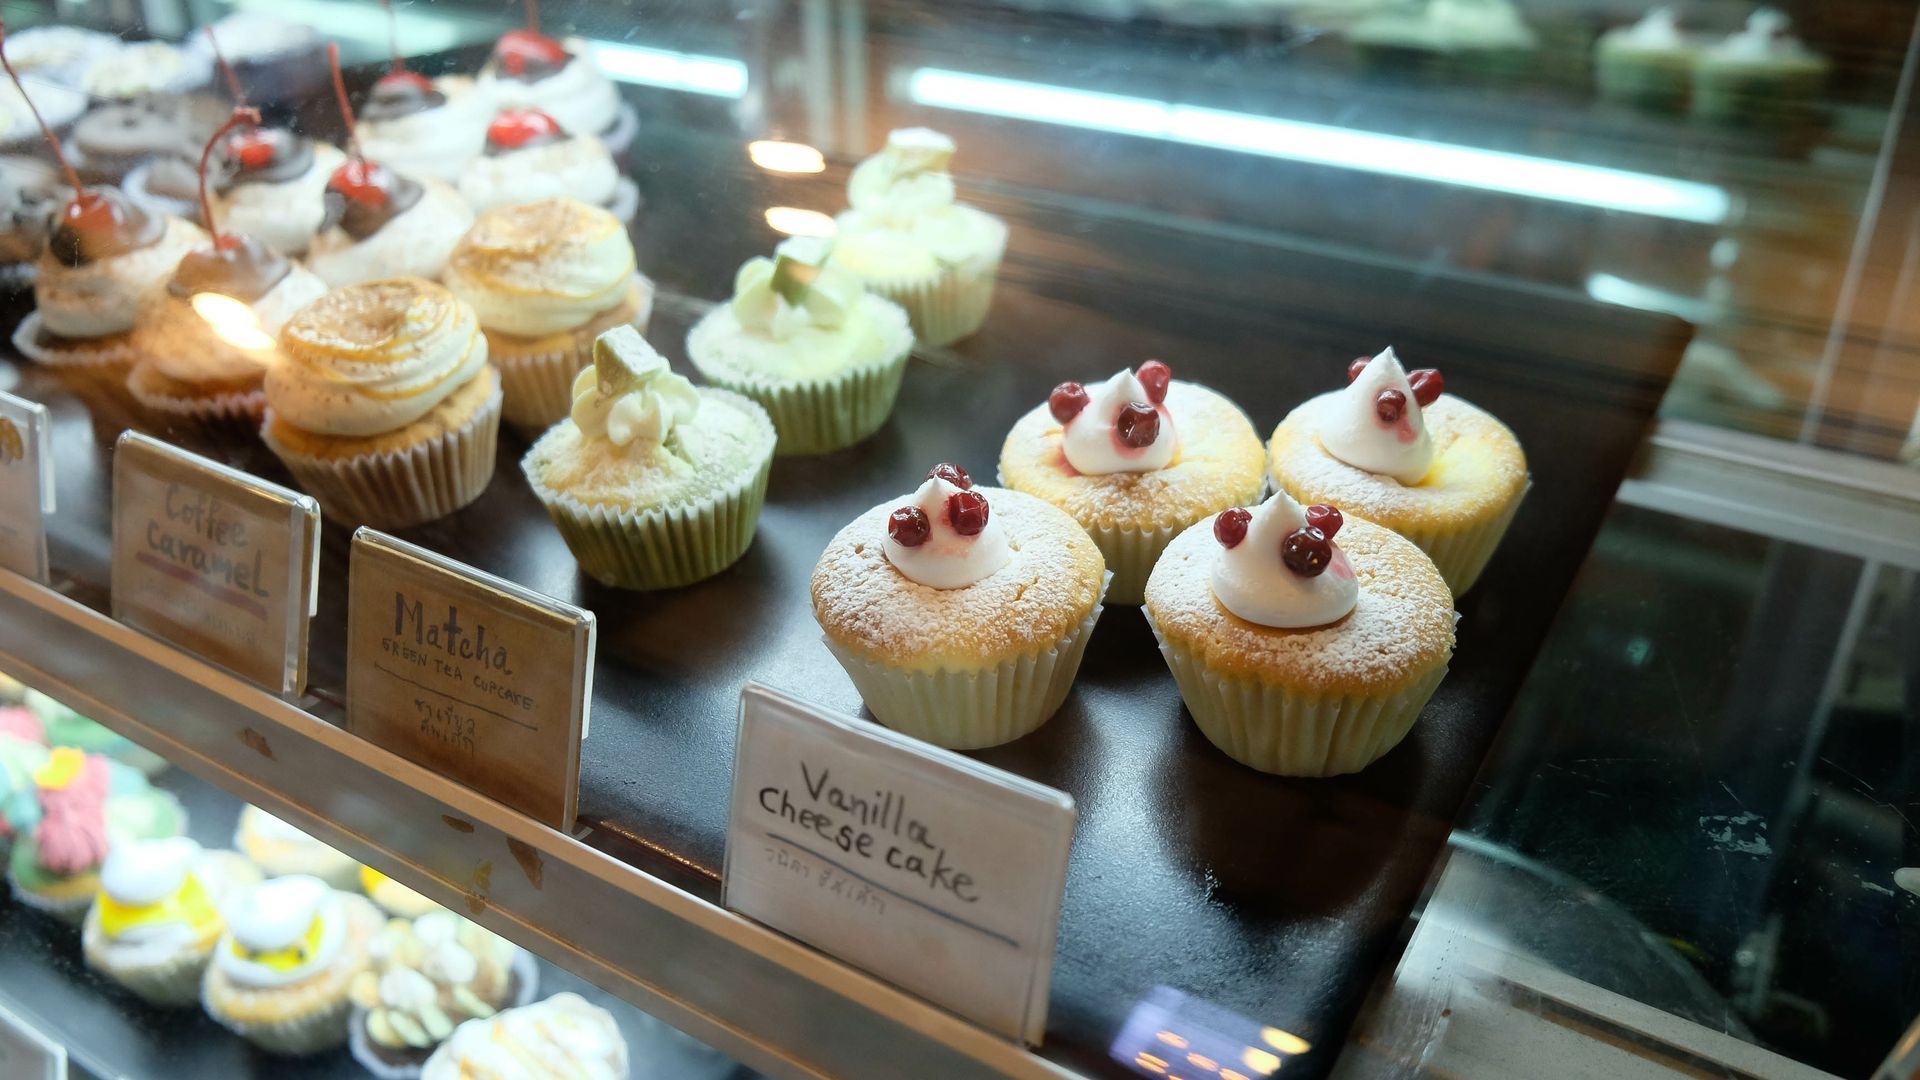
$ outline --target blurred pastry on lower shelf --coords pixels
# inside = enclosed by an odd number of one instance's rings
[[[241,811],[234,839],[235,848],[258,866],[266,876],[308,875],[319,878],[336,889],[350,890],[358,887],[360,866],[355,860],[258,807],[248,805]]]
[[[469,1080],[476,1077],[527,1078],[559,1076],[584,1077],[593,1080],[626,1080],[629,1066],[627,1045],[612,1015],[573,993],[561,993],[540,1002],[463,1023],[423,1066],[420,1080]]]
[[[120,844],[110,854],[100,874],[100,888],[82,927],[83,952],[87,965],[151,1004],[164,1007],[192,1005],[199,1000],[201,981],[224,927],[219,905],[233,891],[259,882],[259,868],[233,851],[207,851],[185,836]]]
[[[214,1020],[269,1053],[293,1056],[312,1054],[337,1047],[347,1042],[351,1007],[349,986],[372,962],[371,945],[385,921],[372,903],[361,896],[340,891],[309,875],[277,877],[237,892],[223,908],[226,924],[202,985],[202,1005]]]
[[[393,918],[373,941],[373,965],[355,978],[349,992],[355,1006],[349,1043],[356,1059],[382,1080],[408,1080],[419,1075],[423,1064],[463,1021],[493,1017],[498,1011],[530,1002],[538,990],[538,966],[529,953],[474,923],[441,908],[412,919]]]
[[[16,899],[26,906],[76,925],[82,922],[100,886],[102,868],[115,846],[133,841],[178,836],[185,832],[186,813],[172,793],[152,788],[138,772],[100,756],[69,747],[55,747],[33,775],[34,798],[19,818],[8,818],[18,832],[8,859],[8,879]]]

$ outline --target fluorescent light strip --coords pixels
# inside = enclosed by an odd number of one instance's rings
[[[1603,167],[1384,134],[932,68],[920,68],[909,76],[908,95],[915,104],[1106,131],[1249,153],[1704,224],[1723,223],[1732,207],[1726,190],[1713,185]]]
[[[592,39],[591,43],[596,61],[609,78],[617,81],[736,99],[744,97],[748,83],[746,64],[737,60]]]

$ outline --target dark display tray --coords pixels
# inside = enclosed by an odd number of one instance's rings
[[[1316,1077],[1328,1071],[1372,977],[1397,951],[1401,929],[1482,757],[1597,529],[1689,335],[1684,323],[1558,293],[1379,264],[1195,223],[1170,223],[1114,206],[968,191],[967,198],[1008,218],[1014,231],[998,298],[984,332],[957,348],[917,355],[891,422],[863,445],[822,458],[778,461],[754,548],[723,576],[680,591],[634,595],[587,582],[518,474],[523,443],[504,435],[496,482],[472,508],[402,536],[596,612],[601,623],[592,738],[585,747],[580,808],[591,841],[717,900],[738,690],[750,678],[851,713],[861,704],[820,640],[807,601],[810,568],[832,534],[861,510],[909,491],[932,463],[952,459],[990,477],[1005,430],[1062,378],[1094,379],[1153,355],[1237,400],[1264,434],[1297,402],[1341,383],[1347,359],[1393,343],[1414,366],[1440,366],[1451,389],[1508,421],[1530,453],[1535,485],[1483,582],[1464,600],[1453,670],[1404,744],[1357,777],[1288,781],[1242,768],[1212,748],[1189,722],[1144,621],[1134,608],[1108,609],[1066,707],[1036,734],[977,757],[1072,794],[1082,811],[1065,898],[1045,1055],[1090,1075],[1125,1073],[1109,1051],[1134,1007],[1163,986],[1310,1042],[1285,1075]],[[678,365],[697,296],[723,296],[740,261],[774,244],[761,213],[768,205],[839,207],[844,168],[811,178],[772,178],[748,168],[740,142],[646,100],[637,174],[648,204],[636,233],[643,267],[665,291],[649,337]],[[52,526],[56,575],[75,596],[104,607],[107,545],[106,438],[43,371],[22,369],[19,392],[55,406],[61,509]],[[311,666],[315,712],[338,720],[343,679],[347,526],[328,522]],[[208,451],[284,483],[287,476],[261,447],[233,444]]]

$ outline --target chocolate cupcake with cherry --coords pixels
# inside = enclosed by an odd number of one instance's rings
[[[1457,597],[1473,586],[1511,522],[1530,483],[1526,456],[1512,432],[1491,414],[1447,392],[1444,377],[1434,368],[1406,372],[1391,347],[1373,358],[1359,357],[1348,365],[1348,386],[1299,404],[1278,426],[1269,444],[1269,468],[1276,484],[1301,502],[1329,502],[1405,536],[1428,552]]]
[[[387,4],[391,32],[394,38],[390,70],[376,81],[358,114],[359,143],[366,154],[407,175],[456,183],[468,163],[481,153],[495,105],[489,95],[480,91],[472,77],[450,76],[431,78],[409,69],[399,47],[391,3]]]
[[[36,309],[16,327],[13,342],[25,355],[50,367],[95,409],[110,410],[109,419],[133,407],[124,383],[135,357],[131,334],[138,310],[147,297],[164,286],[183,255],[205,239],[205,233],[189,222],[152,213],[110,186],[86,187],[67,162],[56,134],[42,124],[50,148],[67,174],[67,184],[76,193],[55,214],[45,251],[39,258],[35,288]],[[5,53],[5,26],[0,22],[0,62],[17,82]]]
[[[1400,743],[1446,674],[1454,644],[1454,598],[1436,567],[1417,546],[1389,530],[1322,504],[1302,507],[1283,491],[1252,508],[1229,508],[1186,529],[1168,546],[1146,584],[1144,610],[1190,714],[1208,741],[1244,765],[1280,775],[1326,776],[1357,772]]]
[[[1245,414],[1227,398],[1203,386],[1174,378],[1168,364],[1151,359],[1134,371],[1123,370],[1097,385],[1065,382],[1013,426],[1002,447],[999,472],[1005,486],[1040,497],[1064,510],[1085,528],[1100,547],[1114,576],[1107,601],[1118,604],[1139,604],[1150,570],[1166,545],[1187,526],[1222,509],[1258,499],[1264,484],[1264,456],[1260,439]]]
[[[915,491],[875,506],[841,530],[829,544],[811,576],[812,603],[829,648],[845,669],[876,719],[888,727],[944,747],[963,749],[1003,744],[1037,729],[1058,710],[1069,692],[1098,616],[1108,574],[1100,550],[1072,518],[1046,501],[1017,491],[976,486],[964,468],[945,462],[932,468]]]
[[[431,177],[416,179],[366,156],[357,136],[355,121],[339,71],[337,46],[328,46],[338,102],[348,129],[350,158],[330,175],[324,191],[325,214],[308,250],[308,264],[328,285],[336,287],[396,277],[439,278],[454,248],[475,219],[472,211],[448,184]]]
[[[459,179],[458,192],[478,213],[497,206],[522,204],[563,196],[607,210],[623,222],[631,221],[639,206],[637,185],[619,174],[611,154],[596,136],[569,133],[553,116],[534,108],[509,108],[498,113],[488,127],[484,152],[469,163]]]
[[[131,395],[169,430],[181,428],[207,434],[250,433],[257,429],[265,411],[264,375],[280,356],[275,337],[293,313],[327,292],[324,281],[255,238],[236,232],[221,232],[207,189],[207,175],[216,147],[236,128],[257,126],[258,112],[236,108],[230,121],[206,144],[200,164],[201,198],[213,240],[182,258],[164,290],[152,295],[140,312],[134,334],[138,360],[127,380]]]
[[[479,90],[498,108],[534,108],[554,117],[566,130],[596,136],[615,157],[627,153],[639,126],[636,112],[620,100],[617,89],[592,59],[588,43],[575,37],[564,43],[541,33],[537,0],[526,0],[527,26],[503,34],[478,77]]]

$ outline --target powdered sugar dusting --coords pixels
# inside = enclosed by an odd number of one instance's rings
[[[1325,627],[1297,630],[1262,627],[1237,618],[1220,605],[1211,590],[1211,570],[1222,549],[1212,535],[1211,517],[1176,536],[1155,567],[1146,589],[1146,606],[1163,634],[1192,648],[1217,672],[1255,677],[1296,688],[1327,692],[1384,691],[1408,684],[1447,661],[1454,644],[1453,595],[1429,559],[1412,542],[1365,520],[1349,519],[1335,541],[1349,557],[1360,589],[1355,608],[1347,617]]]
[[[1079,526],[1058,509],[1034,497],[1003,489],[981,487],[1014,550],[1012,559],[992,575],[963,588],[942,590],[920,585],[905,577],[886,560],[883,549],[888,514],[909,499],[904,494],[864,513],[834,536],[813,572],[812,593],[815,616],[832,639],[873,659],[917,669],[975,670],[996,665],[1019,654],[1051,647],[1086,619],[1100,599],[1105,567],[1098,549]]]

